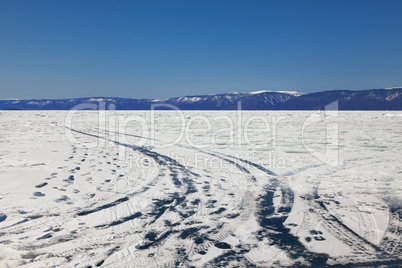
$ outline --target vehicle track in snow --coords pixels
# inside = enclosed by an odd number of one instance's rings
[[[380,245],[381,249],[387,253],[391,255],[398,256],[402,256],[402,208],[391,203],[389,205],[389,223],[386,231],[379,245]]]
[[[342,259],[348,258],[347,262],[352,263],[359,264],[362,257],[366,260],[364,263],[369,260],[374,262],[381,263],[383,260],[385,264],[390,261],[395,261],[399,259],[397,252],[401,252],[401,232],[402,228],[400,229],[402,225],[398,217],[397,213],[393,214],[394,219],[390,223],[390,227],[379,245],[374,244],[351,229],[330,211],[326,206],[326,199],[322,197],[315,190],[314,196],[310,203],[312,212],[319,217],[319,221],[323,228],[324,228],[336,238],[340,241],[348,246],[352,251],[352,255],[347,257],[342,257]],[[363,220],[365,219],[362,215],[359,219]],[[357,209],[356,207],[357,213],[362,213]],[[388,242],[388,238],[391,238]]]
[[[242,204],[239,210],[243,212],[240,216],[229,224],[224,224],[216,234],[208,238],[209,242],[198,245],[192,244],[189,254],[185,258],[191,257],[195,254],[206,251],[216,243],[221,241],[235,232],[233,231],[240,226],[244,222],[248,220],[255,210],[255,199],[249,191],[244,196],[241,203]],[[276,174],[264,167],[250,161],[241,159],[226,155],[202,150],[191,146],[178,145],[179,147],[183,147],[215,157],[216,157],[232,165],[244,174],[247,179],[252,182],[256,182],[256,179],[246,167],[240,164],[241,163],[250,167],[256,168],[264,173],[270,178]],[[283,195],[279,211],[282,215],[287,215],[283,217],[282,224],[286,219],[291,210],[293,203],[293,193],[289,187],[281,188]],[[124,134],[124,135],[133,136],[139,138],[143,138],[137,135]],[[275,178],[274,181],[275,187],[278,187],[278,182]]]
[[[216,157],[228,164],[244,182],[244,189],[239,189],[237,184],[230,180],[230,176],[217,177],[217,173],[211,173],[206,170],[197,170],[182,164],[174,158],[159,153],[148,147],[141,147],[108,139],[106,141],[132,150],[147,157],[157,164],[158,169],[155,174],[139,186],[134,186],[123,192],[116,191],[117,196],[91,200],[75,212],[67,210],[68,214],[63,217],[46,215],[40,220],[29,220],[4,228],[11,236],[27,230],[35,234],[35,241],[26,243],[26,248],[45,250],[59,244],[67,244],[71,249],[53,254],[68,259],[73,264],[76,256],[86,256],[87,261],[74,263],[77,265],[108,266],[116,257],[125,256],[122,261],[131,264],[172,267],[179,265],[190,266],[193,260],[201,257],[214,247],[225,246],[227,237],[235,236],[237,228],[254,216],[262,227],[257,237],[267,237],[273,245],[281,249],[297,264],[301,264],[300,259],[311,265],[325,265],[328,256],[316,254],[308,250],[290,230],[285,224],[294,204],[294,194],[287,181],[268,169],[251,161],[216,152],[201,150],[192,146],[176,145],[184,149],[202,153],[210,157]],[[367,260],[388,262],[401,252],[401,210],[397,208],[390,209],[390,224],[379,246],[374,245],[366,238],[374,237],[374,233],[367,231],[372,223],[366,221],[372,219],[359,214],[363,233],[359,235],[335,216],[325,204],[325,199],[316,193],[308,203],[312,213],[320,219],[320,224],[332,235],[354,251],[352,258],[356,257],[354,264],[359,265],[362,256]],[[236,261],[253,265],[244,255],[249,251],[242,247],[238,248],[224,249],[222,254],[205,262],[204,266],[214,266]],[[101,222],[90,227],[86,227],[76,233],[57,235],[56,226],[65,224],[72,220],[71,216],[80,221],[99,216]],[[162,184],[169,188],[165,195],[159,195],[153,198],[146,209],[139,211],[135,210],[135,199],[140,198],[150,198],[149,193]],[[247,189],[247,185],[255,186],[261,176],[266,178],[264,194],[257,196]],[[70,187],[84,178],[83,169],[75,169],[70,171],[74,179],[70,183],[66,181],[66,187]],[[208,226],[208,219],[217,219],[231,216],[237,210],[237,215],[219,224]],[[97,135],[72,129],[75,133],[99,139],[107,139]],[[106,185],[97,187],[97,191],[114,193],[113,188]],[[128,179],[127,176],[118,177],[118,171],[115,180],[110,180],[109,185],[116,181]],[[175,257],[171,262],[167,257],[176,250]],[[105,248],[104,253],[95,253],[98,247]],[[126,255],[122,254],[130,248],[134,251]],[[228,198],[228,190],[233,190],[233,196]],[[50,187],[42,183],[40,189]],[[89,234],[97,237],[84,238]],[[48,225],[55,229],[46,230]],[[281,197],[275,201],[277,193]]]
[[[297,237],[293,236],[284,225],[285,222],[292,208],[294,200],[294,194],[290,187],[283,181],[279,182],[275,173],[268,169],[251,161],[228,155],[202,150],[196,147],[178,144],[177,146],[186,148],[218,158],[234,166],[243,173],[246,178],[252,182],[257,181],[253,174],[248,168],[254,168],[266,174],[270,182],[266,185],[268,194],[258,199],[264,199],[263,204],[259,211],[261,223],[262,227],[268,230],[275,241],[275,244],[285,250],[290,257],[295,260],[303,255],[314,256],[309,258],[310,263],[325,263],[326,258],[318,257],[308,250],[299,242]],[[256,200],[249,191],[243,198],[243,202],[250,203],[239,210],[249,213],[242,213],[240,219],[232,220],[232,222],[221,227],[220,230],[214,236],[208,237],[208,242],[197,245],[194,243],[191,244],[191,251],[184,259],[200,253],[206,254],[209,248],[233,234],[236,229],[254,213]],[[260,212],[266,210],[271,210],[270,206],[274,207],[273,202],[274,195],[268,193],[277,190],[281,191],[282,195],[280,202],[269,215]],[[224,261],[228,258],[233,258],[233,253],[223,258],[218,257],[208,263],[213,263],[217,261]],[[126,135],[141,138],[139,135],[124,134]],[[275,232],[279,232],[283,234],[278,236]],[[274,229],[274,233],[271,232]]]
[[[162,155],[144,148],[125,144],[118,142],[114,142],[120,146],[124,146],[138,151],[153,159],[160,165],[164,165],[174,174],[178,174],[179,172],[183,172],[189,177],[199,178],[199,175],[189,170],[172,158]],[[217,231],[218,232],[209,239],[219,242],[233,232],[233,231],[229,229],[237,228],[238,224],[231,224],[229,226]],[[207,154],[211,156],[218,157],[234,166],[242,172],[250,181],[255,181],[255,179],[247,169],[231,160],[211,153]],[[154,219],[148,223],[151,225],[168,210],[165,203],[170,203],[170,201],[164,200],[159,200],[161,201],[156,203],[160,212],[156,211]],[[248,215],[242,215],[238,218],[242,220],[247,220],[252,211],[249,206],[253,206],[254,198],[252,202],[247,202],[243,197],[242,202],[243,206],[238,209],[243,213],[244,212]],[[113,202],[106,205],[103,205],[97,208],[81,212],[81,215],[85,215],[89,212],[93,213],[101,209],[113,207],[115,205],[119,205],[123,202]],[[190,194],[194,192],[193,180],[183,179],[183,184],[190,184],[184,194]],[[141,249],[148,249],[157,243],[154,241],[150,241],[146,247],[147,243],[138,247]],[[162,240],[166,239],[168,236],[177,232],[177,228],[173,228],[169,231],[164,233],[169,235],[163,235]],[[88,135],[99,139],[99,136],[75,130],[71,130],[84,135]],[[181,198],[180,202],[175,202],[175,206],[179,206],[182,201],[183,202],[185,198]],[[158,255],[154,253],[153,258],[158,260]],[[197,249],[193,249],[190,254],[197,252]],[[128,201],[127,198],[122,198],[124,202]],[[208,246],[203,245],[204,251]],[[133,194],[136,195],[143,193],[143,192]],[[246,200],[251,200],[248,196]],[[157,241],[159,246],[161,241]]]

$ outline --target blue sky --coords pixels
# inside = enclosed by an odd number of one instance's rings
[[[306,92],[340,89],[366,89],[402,86],[402,1],[339,0],[301,1],[241,1],[193,0],[179,1],[57,0],[0,0],[0,98],[64,98],[98,96],[108,96],[138,98],[154,98],[241,91],[246,92],[264,89],[275,90],[294,90]]]

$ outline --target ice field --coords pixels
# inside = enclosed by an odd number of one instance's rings
[[[339,265],[364,267],[402,265],[402,112],[367,112],[231,111],[99,111],[2,111],[0,117],[0,267],[251,267],[324,266]]]

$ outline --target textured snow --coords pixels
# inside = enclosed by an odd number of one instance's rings
[[[0,118],[0,267],[161,267],[165,266],[204,267],[224,266],[243,267],[314,266],[315,262],[376,266],[390,262],[401,266],[402,246],[401,192],[402,168],[400,160],[402,145],[402,112],[340,112],[314,124],[305,125],[312,112],[273,111],[255,112],[209,112],[189,111],[182,114],[170,111],[152,113],[143,111],[76,112],[70,123],[67,111],[3,111]],[[338,165],[329,165],[325,157],[319,158],[311,154],[311,149],[321,153],[337,152]],[[336,124],[338,143],[328,140],[327,132]],[[155,132],[145,131],[153,119]],[[124,131],[116,125],[124,123]]]

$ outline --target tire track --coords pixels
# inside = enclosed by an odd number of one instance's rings
[[[398,206],[394,206],[390,203],[389,214],[389,224],[387,229],[380,243],[380,247],[388,254],[395,256],[402,256],[402,209]]]
[[[156,161],[160,165],[166,167],[171,173],[177,175],[179,173],[183,174],[183,179],[182,181],[186,187],[184,198],[180,198],[179,202],[176,196],[176,201],[161,200],[158,202],[154,203],[154,207],[157,208],[156,212],[152,215],[148,214],[148,216],[153,216],[147,225],[151,225],[169,209],[169,204],[174,202],[176,207],[186,199],[185,195],[188,194],[194,193],[195,188],[192,184],[191,176],[198,179],[199,175],[191,171],[173,159],[142,147],[133,146],[115,141],[111,141],[118,145],[128,147],[140,152]],[[80,215],[87,215],[104,209],[108,209],[120,204],[129,201],[128,197],[117,200],[119,202],[113,202],[103,206],[81,212]],[[164,232],[164,233],[157,242],[167,239],[172,234],[177,232],[173,230]],[[139,245],[137,249],[143,250],[154,246],[156,242],[154,241],[147,244]],[[226,161],[234,165],[249,176],[250,172],[246,169],[230,160]],[[95,135],[76,130],[72,130],[74,132],[98,138],[103,138]],[[224,231],[224,235],[220,235],[218,239],[223,239],[223,237],[228,235],[229,232]],[[119,219],[114,222],[120,223],[124,220]],[[139,193],[137,192],[132,195],[141,194],[143,191]],[[250,211],[245,209],[241,211]],[[155,259],[159,257],[154,255]],[[152,184],[148,184],[148,186],[152,186]],[[163,203],[169,203],[166,205]]]
[[[182,147],[206,154],[220,159],[232,165],[242,172],[250,182],[256,182],[256,179],[248,169],[239,163],[242,163],[255,168],[261,171],[270,177],[270,184],[274,184],[275,188],[279,187],[282,193],[281,206],[277,209],[282,217],[282,226],[292,208],[294,200],[293,191],[288,187],[280,187],[277,179],[272,180],[271,177],[276,175],[275,173],[266,168],[251,161],[227,155],[212,152],[208,152],[191,146],[178,145],[176,146]],[[246,192],[242,199],[242,207],[240,207],[241,215],[229,225],[224,225],[218,233],[210,238],[210,241],[200,246],[195,245],[194,242],[191,246],[191,249],[188,255],[190,258],[194,255],[207,250],[218,242],[223,240],[234,232],[243,223],[248,220],[255,210],[255,199],[250,192]],[[116,133],[122,135],[133,136],[138,138],[142,138],[141,136],[135,135]],[[185,263],[186,259],[182,259],[183,263]],[[228,158],[235,158],[233,160]]]
[[[360,255],[362,254],[368,258],[372,257],[370,256],[381,254],[381,249],[377,246],[373,244],[363,237],[358,234],[347,226],[327,209],[324,202],[318,194],[317,190],[315,190],[314,195],[314,199],[311,203],[313,212],[322,219],[321,223],[326,230],[339,240],[350,247],[355,253]]]
[[[255,199],[250,192],[245,192],[241,200],[239,209],[241,213],[236,220],[234,220],[229,224],[224,224],[216,234],[212,235],[209,239],[213,241],[204,244],[200,246],[196,246],[193,242],[190,247],[190,250],[187,256],[181,258],[180,263],[188,263],[188,258],[190,258],[201,251],[207,250],[216,243],[221,241],[230,235],[234,233],[234,231],[246,221],[248,220],[255,210]],[[236,162],[228,158],[218,154],[204,151],[194,147],[189,146],[177,145],[181,147],[203,153],[213,157],[216,157],[232,165],[242,173],[243,173],[247,180],[255,183],[256,179],[248,169]],[[133,136],[139,138],[143,138],[136,135],[125,134],[123,135]],[[269,175],[274,174],[269,171],[264,169]]]

